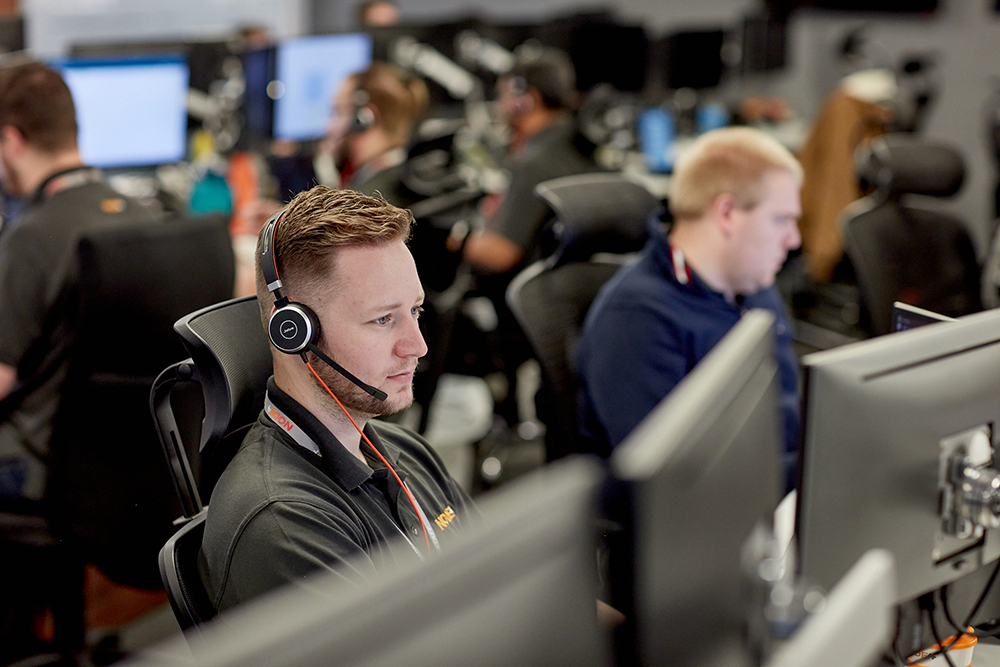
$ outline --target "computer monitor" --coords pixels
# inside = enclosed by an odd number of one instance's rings
[[[232,52],[229,43],[224,41],[183,41],[179,40],[133,41],[115,41],[86,42],[70,45],[69,56],[74,59],[110,59],[126,57],[149,57],[182,55],[188,63],[189,77],[189,87],[208,93],[212,82],[225,78],[224,69],[224,61]]]
[[[824,587],[832,586],[861,554],[872,548],[886,548],[896,557],[899,602],[908,601],[964,577],[1000,556],[1000,535],[996,529],[975,529],[946,509],[963,507],[960,486],[949,483],[957,471],[953,461],[964,456],[973,468],[991,466],[1000,420],[1000,310],[962,317],[955,321],[870,339],[804,357],[803,443],[801,451],[796,527],[801,573]]]
[[[98,59],[71,59],[56,61],[51,64],[62,73],[74,99],[79,129],[78,144],[84,162],[93,166],[108,168],[151,166],[179,161],[186,156],[188,69],[185,59],[180,56],[153,56]]]
[[[242,123],[241,142],[243,148],[252,148],[264,144],[273,137],[274,101],[271,96],[275,91],[275,87],[271,85],[275,78],[275,47],[265,47],[246,51],[240,55],[245,82],[245,88],[242,106]]]
[[[294,38],[282,41],[276,46],[275,65],[275,81],[269,94],[274,100],[274,137],[285,140],[302,141],[318,139],[326,133],[333,113],[334,98],[342,83],[349,75],[365,70],[372,62],[372,41],[369,35],[361,33],[345,33]]]
[[[888,648],[895,633],[895,565],[892,556],[885,550],[873,549],[862,556],[826,597],[820,609],[805,620],[792,638],[780,645],[764,667],[872,667]]]
[[[787,41],[788,28],[787,21],[764,12],[746,16],[743,20],[740,36],[741,50],[740,69],[743,74],[753,74],[771,72],[784,69],[786,65]]]
[[[196,664],[200,667],[302,667],[318,665],[441,667],[535,665],[606,667],[610,657],[608,636],[597,621],[597,498],[605,475],[597,462],[583,458],[558,462],[522,477],[479,499],[482,517],[461,540],[426,561],[406,564],[359,588],[326,573],[223,614],[198,637],[189,637],[191,653],[159,647],[132,665]]]
[[[892,332],[902,331],[939,322],[952,321],[956,319],[949,316],[943,315],[898,301],[893,303],[892,324]]]
[[[724,29],[716,30],[696,30],[673,33],[663,38],[663,48],[665,56],[665,84],[667,89],[674,90],[682,88],[702,89],[713,88],[720,85],[725,68],[722,51],[726,35]]]
[[[751,664],[746,632],[753,610],[744,597],[749,582],[743,566],[744,545],[760,525],[770,530],[773,513],[780,499],[783,442],[777,397],[780,379],[774,354],[774,315],[764,310],[749,311],[611,455],[612,473],[622,486],[624,498],[618,519],[626,526],[624,547],[612,552],[612,603],[630,618],[615,647],[621,664],[702,666]],[[639,655],[627,655],[633,645]]]

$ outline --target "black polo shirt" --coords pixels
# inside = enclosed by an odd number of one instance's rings
[[[220,611],[321,569],[334,571],[350,582],[361,583],[398,561],[426,558],[455,538],[476,512],[470,499],[448,473],[442,461],[422,438],[394,424],[372,419],[363,431],[387,460],[414,497],[428,524],[427,541],[417,515],[396,479],[362,442],[368,465],[355,457],[309,412],[277,387],[272,378],[267,385],[273,411],[264,410],[216,485],[210,501],[199,565],[208,593]],[[314,443],[318,453],[311,452],[301,442]]]

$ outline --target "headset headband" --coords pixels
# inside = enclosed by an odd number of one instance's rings
[[[287,209],[283,208],[274,214],[265,224],[261,238],[261,249],[259,261],[263,277],[268,289],[275,295],[276,301],[288,301],[281,293],[280,289],[283,285],[278,274],[274,244],[275,240],[276,227],[283,217]]]

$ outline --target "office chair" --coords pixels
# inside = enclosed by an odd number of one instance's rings
[[[614,173],[592,173],[554,179],[537,185],[536,194],[549,203],[557,215],[554,230],[557,246],[550,256],[529,266],[516,276],[508,288],[506,298],[512,312],[527,336],[542,369],[543,396],[548,395],[551,405],[545,407],[543,398],[539,416],[546,425],[546,458],[552,460],[582,449],[577,434],[577,392],[579,385],[575,373],[575,346],[590,304],[603,284],[627,261],[627,254],[640,250],[647,239],[649,219],[662,209],[661,202],[640,185]]]
[[[84,234],[78,246],[80,317],[68,373],[53,426],[48,496],[55,535],[73,539],[82,549],[82,555],[116,583],[147,589],[161,588],[154,562],[159,547],[172,530],[171,521],[178,511],[169,479],[161,463],[156,433],[147,415],[148,395],[158,371],[185,354],[171,330],[171,324],[180,315],[231,295],[236,271],[226,217],[213,215],[102,229]]]
[[[170,331],[172,321],[182,314],[233,293],[234,261],[226,220],[216,215],[112,226],[86,232],[78,241],[76,254],[79,279],[72,290],[63,294],[65,308],[74,313],[73,339],[49,445],[46,497],[34,507],[4,504],[0,523],[5,549],[17,545],[27,569],[23,583],[31,597],[52,609],[55,620],[54,648],[67,654],[84,647],[84,566],[90,562],[115,583],[152,591],[162,589],[155,564],[157,550],[172,530],[171,521],[178,511],[146,408],[151,383],[164,364],[183,356],[183,349]],[[5,566],[15,566],[2,557]]]
[[[159,568],[176,619],[182,630],[198,628],[213,618],[216,612],[200,577],[197,564],[204,531],[204,523],[207,515],[204,510],[195,515],[167,540],[159,554]]]
[[[182,527],[164,544],[159,556],[160,574],[176,617],[182,628],[196,627],[215,614],[197,572],[197,554],[200,547],[206,505],[216,482],[262,408],[267,379],[273,373],[270,346],[263,331],[256,296],[250,296],[220,302],[184,316],[173,326],[191,357],[167,367],[157,378],[148,397],[149,405],[182,510]],[[196,448],[193,434],[184,428],[184,411],[192,408],[176,401],[179,392],[192,386],[201,388],[201,399],[196,414],[204,415]]]
[[[892,302],[900,301],[945,315],[958,316],[981,310],[980,270],[973,243],[966,227],[960,220],[943,212],[917,207],[913,195],[941,198],[953,196],[961,188],[965,170],[961,155],[949,146],[908,135],[896,134],[874,138],[859,158],[858,175],[874,187],[874,192],[846,208],[841,223],[846,255],[854,269],[869,335],[880,335],[891,331]]]

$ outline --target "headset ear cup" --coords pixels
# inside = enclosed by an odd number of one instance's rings
[[[350,133],[360,133],[365,131],[373,125],[375,121],[375,116],[373,111],[368,105],[357,107],[351,120]]]
[[[273,346],[281,352],[288,354],[298,354],[306,350],[309,345],[317,342],[320,332],[318,320],[313,312],[306,306],[296,303],[290,303],[285,306],[276,310],[270,317],[268,325],[268,336]]]

